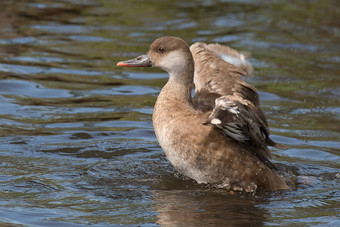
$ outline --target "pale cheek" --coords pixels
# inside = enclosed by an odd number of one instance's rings
[[[156,66],[170,73],[182,70],[187,63],[181,53],[177,52],[171,52],[166,55],[162,57],[161,58]]]

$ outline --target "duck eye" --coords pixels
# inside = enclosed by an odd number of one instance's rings
[[[161,53],[165,52],[165,47],[161,46],[159,47],[158,48],[158,52]]]

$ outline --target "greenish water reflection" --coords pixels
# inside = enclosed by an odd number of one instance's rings
[[[336,0],[318,1],[188,1],[120,1],[98,0],[74,1],[27,0],[17,1],[5,0],[0,2],[0,139],[0,226],[80,226],[87,224],[98,226],[111,226],[117,224],[136,226],[222,226],[226,224],[248,226],[296,225],[309,226],[339,226],[339,152],[340,142],[339,65],[340,7]],[[255,195],[231,195],[221,191],[216,191],[178,175],[165,158],[153,132],[151,117],[157,94],[166,81],[167,75],[160,70],[116,68],[116,62],[145,53],[153,39],[167,35],[179,36],[189,42],[220,42],[240,50],[253,52],[251,61],[255,68],[256,77],[249,82],[257,87],[270,125],[273,139],[287,146],[286,150],[272,149],[274,159],[290,183],[293,190],[279,193],[259,193]]]

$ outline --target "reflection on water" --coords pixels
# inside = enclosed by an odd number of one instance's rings
[[[211,226],[240,225],[248,226],[300,224],[304,226],[324,225],[339,226],[339,149],[340,145],[339,62],[340,10],[336,1],[251,1],[124,1],[92,0],[80,1],[6,0],[0,2],[0,134],[0,225],[66,226],[79,226],[86,223],[101,226],[116,224],[148,226]],[[151,120],[154,102],[167,77],[164,72],[153,69],[128,69],[114,67],[117,61],[144,53],[155,38],[166,35],[176,35],[188,41],[221,42],[237,49],[252,52],[251,61],[255,68],[256,77],[251,81],[259,90],[263,108],[267,115],[274,140],[287,146],[286,150],[272,149],[274,159],[294,190],[285,192],[249,195],[240,194],[232,195],[211,189],[178,175],[165,158],[154,135]]]
[[[156,201],[157,219],[156,223],[162,226],[242,226],[262,226],[269,215],[268,209],[257,207],[254,198],[242,198],[223,194],[218,194],[201,191],[190,191],[186,190],[182,191],[173,190],[171,191],[156,191],[153,193],[153,197]]]

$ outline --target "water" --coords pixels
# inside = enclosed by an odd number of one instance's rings
[[[223,226],[227,225],[258,226],[339,226],[340,137],[339,68],[340,7],[337,1],[285,1],[281,0],[271,1],[147,1],[61,0],[57,1],[45,0],[1,0],[0,5],[0,76],[0,226],[80,226],[88,224],[95,226],[110,226],[118,224],[129,226]],[[166,81],[168,75],[158,69],[144,69],[116,68],[116,62],[145,53],[150,43],[156,38],[165,35],[176,35],[191,43],[198,41],[223,43],[238,49],[252,52],[251,61],[255,68],[256,77],[249,81],[259,89],[262,105],[270,125],[273,139],[287,146],[286,150],[272,149],[274,160],[283,170],[293,190],[284,192],[249,195],[231,195],[222,191],[214,191],[177,174],[166,159],[154,135],[151,117],[156,96]]]

